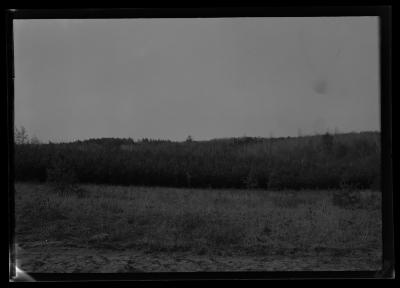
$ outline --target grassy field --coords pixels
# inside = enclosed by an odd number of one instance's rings
[[[359,198],[357,205],[338,204],[334,197],[336,191],[284,191],[188,189],[83,185],[84,196],[70,195],[66,196],[58,195],[46,184],[17,183],[15,198],[16,242],[22,246],[31,243],[59,242],[65,247],[100,249],[123,251],[128,249],[150,253],[175,253],[186,252],[196,255],[283,255],[296,257],[326,253],[339,257],[355,253],[375,256],[366,258],[375,263],[379,262],[381,249],[382,251],[380,192],[370,191],[356,191]]]

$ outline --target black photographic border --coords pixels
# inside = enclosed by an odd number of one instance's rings
[[[177,272],[155,273],[34,273],[29,275],[38,281],[112,281],[151,280],[161,281],[210,280],[241,280],[248,279],[252,280],[269,279],[349,279],[394,278],[394,209],[393,179],[392,164],[392,84],[392,41],[391,6],[291,6],[287,7],[275,6],[268,7],[231,7],[189,8],[152,8],[106,9],[9,9],[5,11],[6,37],[6,90],[7,112],[8,192],[8,201],[10,278],[15,274],[14,227],[15,223],[14,190],[14,73],[13,38],[13,19],[100,19],[123,18],[203,18],[266,17],[313,17],[330,16],[334,17],[349,16],[379,16],[380,80],[381,145],[382,205],[382,233],[383,241],[382,270],[376,271],[300,271],[260,272]]]

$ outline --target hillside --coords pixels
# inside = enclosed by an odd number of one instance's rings
[[[328,189],[348,187],[379,189],[380,173],[380,132],[362,132],[331,135],[330,134],[300,137],[274,138],[246,137],[180,142],[146,139],[135,141],[131,139],[108,138],[92,139],[68,143],[30,144],[20,144],[15,146],[15,180],[20,181],[45,181],[49,172],[53,169],[65,170],[75,175],[77,181],[81,183],[157,186],[225,188],[300,189]]]

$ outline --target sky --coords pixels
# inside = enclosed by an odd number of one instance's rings
[[[30,136],[35,136],[44,142],[70,141],[104,137],[168,139],[183,142],[190,134],[194,140],[241,136],[270,137],[309,135],[336,130],[341,132],[380,131],[379,54],[378,17],[307,17],[301,18],[213,18],[149,19],[66,19],[14,20],[15,108],[15,126],[24,126]]]

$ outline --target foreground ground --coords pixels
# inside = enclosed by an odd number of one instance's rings
[[[54,273],[103,273],[166,272],[190,272],[213,271],[352,271],[379,270],[380,266],[379,253],[375,254],[365,251],[348,252],[344,255],[338,251],[329,251],[314,253],[305,253],[301,255],[248,255],[237,255],[229,253],[222,255],[197,255],[190,252],[174,252],[170,253],[164,252],[151,253],[128,249],[123,251],[117,251],[110,249],[92,249],[69,247],[65,247],[63,243],[47,243],[45,247],[40,243],[33,242],[26,245],[18,255],[19,263],[23,270],[35,272]]]
[[[232,271],[367,270],[379,270],[381,262],[381,221],[380,196],[378,192],[360,191],[360,202],[356,205],[339,204],[333,200],[334,191],[271,191],[184,189],[82,185],[83,196],[57,194],[47,185],[18,183],[16,187],[16,223],[17,261],[20,268],[28,272],[147,272]]]

